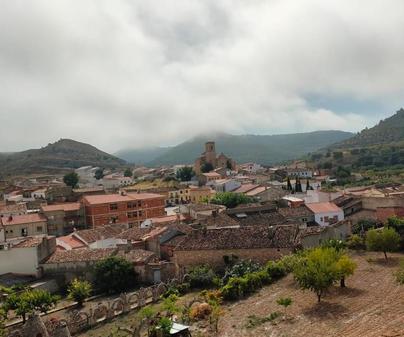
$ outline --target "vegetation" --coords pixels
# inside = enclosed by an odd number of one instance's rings
[[[192,178],[194,174],[193,168],[190,166],[185,166],[179,169],[178,170],[175,177],[181,181],[190,181]]]
[[[91,295],[92,289],[92,285],[87,281],[83,281],[78,279],[74,279],[71,283],[68,288],[68,298],[72,299],[78,303],[78,306],[82,306],[84,301]]]
[[[362,234],[366,232],[371,229],[373,229],[377,227],[377,223],[376,220],[372,219],[360,219],[359,221],[352,226],[352,233],[355,234]]]
[[[286,316],[286,311],[287,307],[291,305],[293,301],[292,300],[290,297],[281,298],[283,297],[280,298],[276,301],[278,305],[283,306],[284,308],[284,312]]]
[[[76,187],[79,181],[79,177],[78,177],[77,173],[73,172],[66,174],[63,179],[63,181],[66,185],[71,187],[74,188]]]
[[[100,168],[96,170],[94,176],[95,179],[98,180],[102,179],[104,176],[104,170],[101,168]]]
[[[6,313],[13,310],[17,316],[21,316],[24,323],[26,320],[26,315],[35,311],[39,311],[45,313],[49,311],[52,307],[56,306],[60,296],[53,295],[46,291],[42,289],[34,290],[29,289],[19,293],[13,293],[8,296],[7,297],[3,305],[3,309]]]
[[[402,285],[404,285],[404,259],[401,260],[398,270],[394,273],[394,277],[395,276],[397,282]]]
[[[95,266],[95,283],[97,290],[107,293],[119,293],[125,291],[130,288],[136,285],[136,274],[134,270],[133,265],[128,261],[121,257],[116,256],[112,256],[98,262]]]
[[[206,173],[211,172],[214,168],[212,164],[210,163],[205,163],[201,165],[201,171],[202,173]]]
[[[336,267],[337,273],[340,279],[340,285],[342,289],[346,286],[345,283],[345,279],[349,276],[353,275],[354,272],[357,267],[356,263],[346,255],[342,255],[338,260],[336,263]]]
[[[214,285],[214,281],[216,276],[215,272],[209,266],[205,265],[200,265],[202,266],[197,266],[191,269],[189,273],[190,279],[190,286],[193,288],[208,288]]]
[[[280,315],[277,311],[273,312],[268,316],[264,317],[259,317],[255,315],[249,315],[248,317],[248,321],[246,327],[246,328],[251,329],[255,328],[267,322],[272,322],[280,316]]]
[[[228,208],[233,208],[241,204],[246,204],[251,203],[255,201],[254,198],[249,197],[243,194],[236,193],[230,192],[222,192],[220,193],[216,193],[213,198],[209,201],[213,204],[223,205],[227,207]]]
[[[133,173],[131,169],[130,168],[126,168],[124,172],[124,177],[132,177],[133,175]]]
[[[381,230],[374,229],[370,230],[366,233],[366,246],[368,250],[375,251],[379,251],[383,252],[386,260],[387,260],[387,252],[392,252],[397,250],[399,246],[400,241],[400,237],[398,233],[392,228],[386,228],[386,227]]]

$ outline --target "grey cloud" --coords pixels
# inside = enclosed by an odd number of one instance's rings
[[[29,2],[0,0],[0,152],[41,146],[62,137],[67,137],[88,142],[108,151],[130,146],[174,144],[196,134],[209,131],[277,133],[330,129],[358,130],[393,112],[404,93],[404,20],[404,2],[400,1],[339,1],[302,0],[206,1],[187,0],[159,1],[129,1],[84,0],[79,2],[43,0]],[[312,106],[307,98],[311,96],[346,97],[359,101],[374,101],[387,108],[378,115],[353,108],[335,112],[328,106]]]

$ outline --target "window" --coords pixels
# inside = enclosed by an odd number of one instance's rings
[[[114,204],[110,204],[110,210],[117,210],[118,209],[118,205],[116,203]]]
[[[138,203],[138,207],[141,207],[142,205],[141,201],[139,199]]]
[[[37,226],[36,231],[38,232],[42,232],[43,231],[43,227],[41,226]]]
[[[110,217],[110,221],[109,222],[110,224],[114,224],[117,223],[118,219],[118,217],[116,216],[112,216],[114,217]]]
[[[130,209],[136,207],[136,205],[134,203],[130,202],[127,203],[127,208]]]
[[[28,234],[27,228],[22,228],[21,231],[21,236],[27,236]]]
[[[138,213],[138,216],[141,217],[143,216],[143,212],[141,209]]]

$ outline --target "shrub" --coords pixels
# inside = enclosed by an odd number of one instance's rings
[[[112,256],[98,262],[95,266],[95,283],[98,289],[102,292],[111,293],[115,293],[124,291],[131,287],[135,286],[136,278],[136,274],[132,264],[128,261],[121,257],[117,256]]]
[[[262,271],[256,272],[256,273],[260,279],[262,285],[266,285],[271,284],[272,280],[271,278],[265,270],[260,270]]]
[[[267,273],[273,280],[277,280],[283,277],[287,274],[285,266],[280,261],[276,262],[272,261],[270,261],[266,264],[265,269]]]
[[[230,278],[226,285],[221,289],[222,294],[224,299],[229,300],[235,300],[240,298],[244,295],[247,288],[247,280],[241,277],[233,277],[231,278]]]
[[[284,269],[286,273],[289,273],[293,271],[296,265],[300,263],[301,259],[301,258],[300,254],[290,254],[282,257],[278,262]]]
[[[352,225],[352,233],[355,234],[360,234],[369,230],[377,227],[377,223],[376,220],[372,219],[362,219],[357,222],[357,223]]]
[[[366,246],[368,250],[375,251],[380,251],[384,253],[385,259],[387,259],[387,252],[391,252],[397,250],[400,242],[400,237],[398,233],[392,228],[383,228],[383,230],[377,230],[373,229],[368,231],[366,237]]]
[[[400,265],[399,269],[394,273],[396,280],[399,284],[404,285],[404,259],[402,259]]]
[[[195,267],[189,272],[190,280],[190,286],[193,288],[203,288],[210,287],[214,284],[214,280],[216,276],[215,272],[208,266],[204,265],[199,266]]]
[[[256,263],[251,260],[243,260],[235,264],[230,268],[226,270],[225,274],[222,280],[224,284],[225,283],[232,277],[241,277],[249,273],[260,271],[261,267],[258,263]]]
[[[92,291],[92,287],[90,283],[87,281],[83,281],[76,279],[74,279],[68,288],[68,297],[73,300],[77,302],[79,306],[83,306],[82,305],[85,299],[89,297]]]
[[[244,292],[247,293],[251,293],[261,288],[262,286],[262,282],[258,272],[254,272],[256,273],[252,273],[246,274],[243,278],[245,279],[246,283],[246,288]]]
[[[190,314],[189,314],[191,319],[194,320],[199,320],[207,318],[212,312],[212,307],[207,303],[199,303],[201,304],[196,304],[191,307]]]
[[[349,238],[347,242],[347,246],[349,249],[358,250],[365,249],[366,247],[365,243],[363,238],[356,234],[354,234]]]

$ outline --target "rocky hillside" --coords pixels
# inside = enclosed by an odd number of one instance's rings
[[[29,173],[52,172],[69,168],[76,168],[87,165],[98,166],[108,168],[116,168],[124,165],[125,161],[100,150],[93,146],[69,139],[61,139],[56,142],[39,149],[32,149],[20,152],[8,153],[4,153],[0,154],[0,174],[6,175],[11,174]]]

